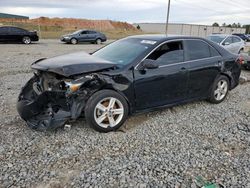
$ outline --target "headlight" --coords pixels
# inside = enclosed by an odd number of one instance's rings
[[[67,36],[65,37],[63,38],[65,39],[69,39],[71,38]]]
[[[70,92],[74,92],[78,91],[81,86],[83,83],[77,83],[65,82],[65,83],[68,88]]]

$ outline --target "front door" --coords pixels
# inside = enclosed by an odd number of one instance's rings
[[[85,31],[80,32],[79,37],[79,41],[81,42],[85,42],[89,41],[88,31],[85,30]]]
[[[162,45],[149,55],[145,61],[151,61],[159,66],[158,68],[152,69],[141,69],[143,62],[134,70],[134,86],[136,101],[136,110],[141,110],[171,104],[177,103],[186,99],[187,95],[188,73],[188,64],[184,62],[183,41],[176,41],[174,42],[169,42]]]

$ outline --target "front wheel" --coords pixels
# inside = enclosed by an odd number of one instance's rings
[[[220,77],[216,79],[212,87],[212,88],[209,100],[212,104],[213,103],[217,104],[223,101],[226,97],[228,93],[229,89],[229,79],[225,76],[221,75]]]
[[[85,113],[86,120],[88,124],[94,128],[96,130],[100,132],[108,132],[117,130],[125,121],[127,119],[128,113],[128,106],[127,102],[124,98],[123,96],[116,92],[111,90],[102,90],[97,92],[92,96],[90,97],[86,104]]]
[[[78,43],[78,40],[74,38],[73,37],[70,41],[70,43],[74,45]]]

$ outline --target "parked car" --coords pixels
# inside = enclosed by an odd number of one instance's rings
[[[101,43],[106,41],[107,39],[107,38],[103,33],[92,30],[78,30],[71,34],[65,35],[61,37],[61,41],[64,42],[74,44],[76,44],[80,42],[89,42],[93,43],[93,42],[97,44],[101,44]]]
[[[218,34],[214,34],[207,37],[207,39],[208,39],[220,45],[232,53],[239,54],[244,51],[245,43],[240,37],[231,35]]]
[[[17,109],[20,115],[27,123],[31,127],[35,129],[44,130],[55,128],[62,126],[69,120],[75,120],[84,112],[88,124],[98,131],[105,132],[117,130],[125,121],[129,115],[139,112],[145,112],[157,109],[161,107],[167,107],[196,100],[206,99],[213,103],[220,103],[226,98],[228,91],[238,86],[241,67],[238,55],[233,54],[216,44],[208,40],[194,37],[167,37],[163,35],[142,35],[140,36],[133,36],[119,40],[104,47],[95,52],[91,55],[84,52],[79,52],[47,59],[41,59],[33,63],[31,67],[35,71],[33,76],[22,89],[17,101]]]
[[[247,36],[250,41],[250,34],[245,35]]]
[[[237,33],[233,33],[235,34],[231,34],[239,37],[244,41],[247,42],[250,42],[250,41],[249,37],[244,34]]]
[[[242,59],[244,63],[243,62],[242,67],[246,70],[250,70],[250,55],[249,57],[250,54],[249,54],[245,53],[247,54],[242,54],[240,58],[242,58]]]
[[[29,44],[33,41],[38,41],[39,39],[39,38],[36,31],[28,31],[24,29],[16,27],[8,26],[3,26],[1,27],[0,28],[0,42],[21,42],[25,44]]]

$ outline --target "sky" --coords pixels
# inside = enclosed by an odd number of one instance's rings
[[[107,19],[119,21],[125,21],[130,23],[153,22],[162,23],[166,21],[167,7],[168,0],[0,0],[0,12],[28,16],[34,18],[42,16],[51,17],[84,18],[89,19]],[[220,24],[224,23],[231,24],[233,23],[250,24],[250,4],[249,0],[239,0],[241,1],[233,0],[171,0],[170,18],[169,22],[174,23],[205,24],[210,25],[215,22]]]

